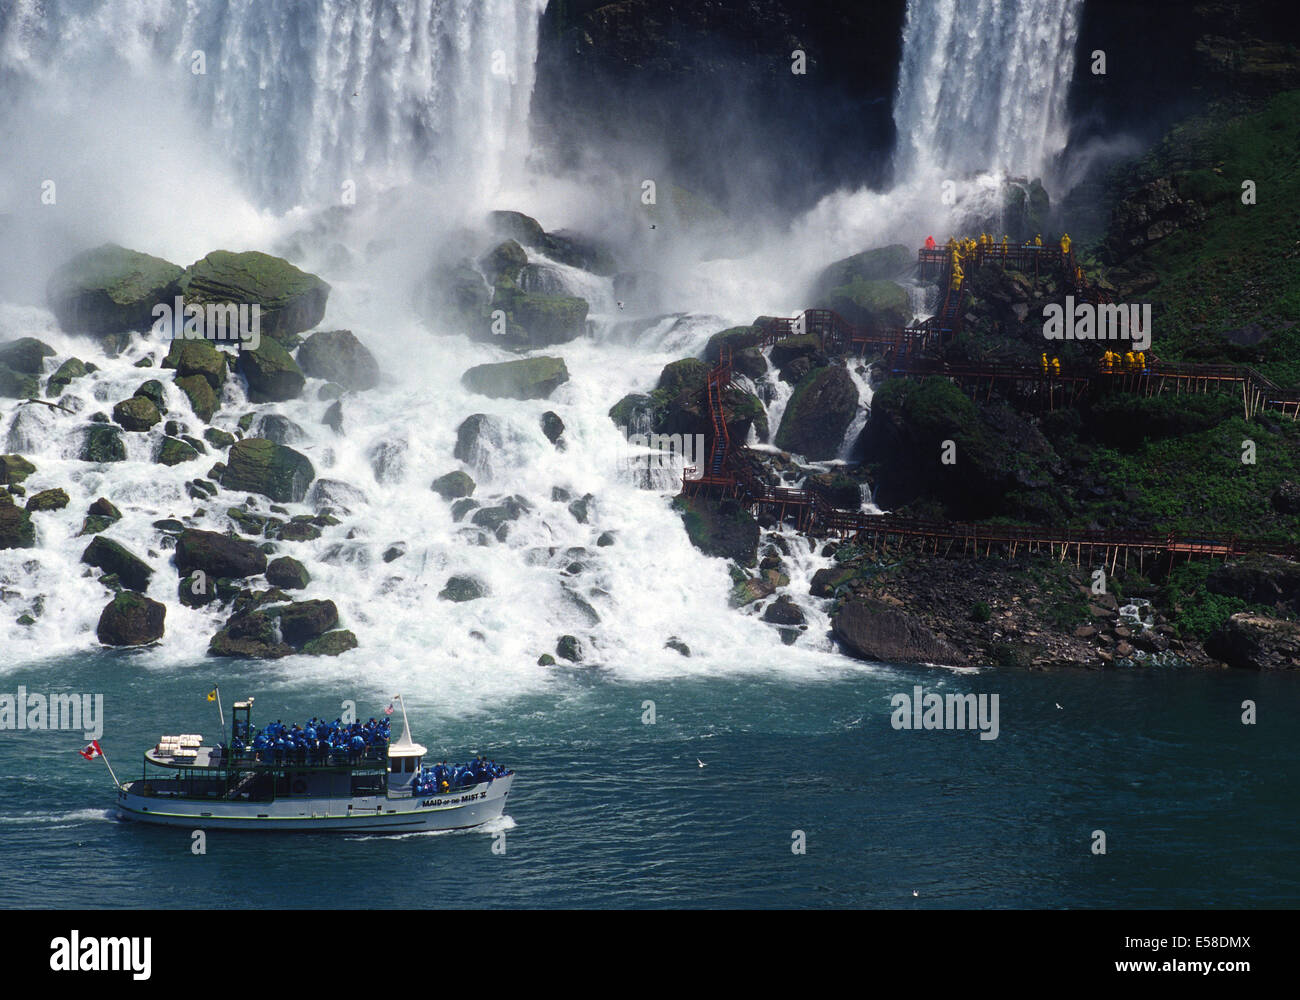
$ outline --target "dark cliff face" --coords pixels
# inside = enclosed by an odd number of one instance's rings
[[[544,19],[533,108],[534,136],[554,169],[568,169],[593,150],[615,169],[641,169],[648,161],[669,175],[667,181],[697,192],[728,211],[761,204],[796,212],[840,185],[880,184],[886,180],[893,143],[892,109],[906,0],[859,2],[798,2],[794,0],[552,0]],[[807,73],[792,73],[794,50],[807,53]]]
[[[1249,2],[1189,2],[1185,0],[1086,0],[1080,23],[1075,75],[1069,96],[1073,141],[1077,143],[1127,130],[1152,137],[1179,118],[1220,96],[1265,97],[1300,85],[1300,23],[1293,0],[1253,0]],[[1106,75],[1094,75],[1090,69],[1093,51],[1106,53]]]

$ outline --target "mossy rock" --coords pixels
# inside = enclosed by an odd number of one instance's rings
[[[146,591],[154,569],[119,543],[97,534],[82,553],[81,562],[100,569],[119,578],[124,586],[132,590]]]
[[[491,308],[504,310],[507,320],[507,336],[498,339],[513,346],[544,347],[571,341],[585,334],[589,305],[584,299],[571,296],[535,294],[521,291],[511,285],[499,284]]]
[[[37,471],[36,466],[22,456],[15,454],[0,455],[0,485],[18,484]]]
[[[261,494],[279,503],[297,503],[304,499],[308,487],[315,478],[315,470],[307,457],[292,449],[261,438],[247,438],[231,446],[220,482],[226,489]]]
[[[134,396],[146,398],[153,402],[160,414],[165,414],[167,410],[165,399],[165,391],[162,383],[156,379],[150,379],[141,384],[134,392]]]
[[[64,361],[46,383],[46,394],[51,397],[59,397],[75,379],[86,376],[88,372],[85,365],[80,359],[74,357]]]
[[[35,546],[35,530],[29,512],[14,505],[11,498],[8,503],[0,503],[0,549],[31,548]]]
[[[373,355],[350,330],[333,330],[314,333],[305,339],[297,353],[297,363],[307,376],[324,379],[339,388],[357,391],[364,391],[378,387],[380,380],[380,368]]]
[[[230,447],[235,443],[236,439],[234,436],[217,428],[210,427],[204,430],[204,439],[210,444],[219,449],[225,449]]]
[[[433,481],[431,489],[448,501],[471,496],[476,488],[476,484],[472,477],[462,471],[457,470],[448,473]]]
[[[0,344],[0,365],[8,368],[17,373],[40,376],[44,370],[44,359],[56,355],[54,349],[37,338],[24,337]]]
[[[895,244],[868,250],[837,261],[826,267],[817,277],[812,292],[814,303],[820,304],[822,299],[827,299],[835,289],[852,284],[856,280],[869,282],[876,281],[889,281],[904,276],[915,264],[917,259],[914,251],[903,244]]]
[[[185,462],[197,460],[200,456],[198,450],[186,441],[172,437],[165,437],[162,442],[156,463],[168,466],[174,466]]]
[[[569,380],[569,374],[564,359],[556,357],[533,357],[512,361],[475,366],[464,373],[461,380],[463,385],[471,391],[492,398],[508,398],[521,400],[549,398],[556,388]]]
[[[140,594],[122,590],[104,609],[97,624],[96,634],[101,644],[120,647],[145,645],[160,640],[164,635],[166,606]]]
[[[60,510],[65,508],[70,504],[70,499],[66,491],[61,488],[52,488],[37,493],[27,500],[25,509],[29,512]]]
[[[705,498],[693,497],[674,500],[674,506],[681,514],[690,540],[695,547],[707,555],[724,557],[743,566],[754,566],[757,562],[757,549],[760,533],[758,523],[748,511],[733,501],[716,501]]]
[[[707,342],[704,351],[704,359],[709,365],[716,364],[720,359],[721,347],[729,346],[733,354],[754,347],[760,343],[764,334],[762,329],[756,325],[729,328],[712,335]]]
[[[687,358],[668,364],[662,369],[656,389],[674,396],[685,390],[696,392],[705,384],[710,366],[704,362],[694,358]]]
[[[521,270],[528,264],[528,255],[516,240],[510,239],[499,244],[481,258],[479,264],[489,282],[495,285],[503,276],[513,281],[517,281]]]
[[[121,429],[114,425],[102,423],[92,423],[87,430],[79,456],[82,461],[101,463],[119,462],[126,460],[126,451]]]
[[[307,642],[302,647],[301,652],[306,655],[323,656],[338,656],[345,652],[358,647],[358,640],[353,632],[344,629],[331,631]]]
[[[812,460],[827,460],[836,458],[844,435],[857,411],[860,396],[852,378],[842,366],[835,365],[811,371],[795,389],[788,403],[775,439],[778,448],[798,453]]]
[[[220,399],[206,378],[198,374],[177,378],[175,384],[187,397],[195,415],[205,423],[211,420],[220,405]]]
[[[276,638],[276,621],[274,616],[264,611],[255,610],[233,615],[209,642],[208,655],[219,657],[244,657],[258,659],[276,659],[295,653],[294,647]]]
[[[338,624],[338,614],[336,604],[331,600],[311,600],[291,603],[282,607],[272,608],[270,612],[278,617],[283,640],[298,648],[334,629]]]
[[[183,269],[165,260],[112,244],[106,244],[73,257],[52,275],[46,286],[47,300],[61,327],[68,332],[107,335],[148,329],[154,323],[153,308],[159,302],[171,303],[178,290]]]
[[[305,566],[297,560],[287,556],[280,556],[269,563],[266,570],[267,581],[273,586],[286,590],[296,590],[306,588],[311,581],[311,577]]]
[[[223,579],[239,579],[264,573],[267,568],[267,557],[252,543],[239,538],[214,532],[182,528],[178,537],[175,552],[175,563],[180,574],[187,575],[195,570],[202,570],[210,580]]]
[[[833,288],[815,300],[816,305],[832,309],[850,323],[864,327],[872,333],[907,326],[913,318],[910,300],[905,289],[893,281],[856,278],[849,283]]]
[[[296,335],[317,326],[324,314],[330,286],[317,276],[303,271],[282,258],[255,251],[237,253],[221,250],[209,254],[186,269],[180,283],[186,304],[226,303],[260,305],[260,332],[263,337],[270,337],[288,344],[296,343]]]
[[[136,432],[147,431],[162,419],[158,408],[151,399],[143,396],[135,396],[116,404],[113,411],[113,420],[127,431]]]
[[[17,372],[5,365],[0,364],[0,398],[26,399],[39,398],[40,394],[40,384],[38,376]]]
[[[541,225],[531,217],[517,211],[497,210],[489,213],[488,222],[491,231],[499,236],[508,238],[526,246],[541,247],[544,243],[546,235]]]
[[[263,339],[255,351],[246,347],[239,352],[237,369],[248,381],[248,393],[250,400],[256,403],[279,402],[295,399],[301,394],[305,384],[305,378],[298,364],[282,345],[270,337]]]
[[[202,375],[213,390],[220,391],[226,379],[228,368],[225,354],[217,349],[211,342],[203,339],[187,340],[177,339],[172,341],[161,367],[176,370],[178,380],[187,376]]]

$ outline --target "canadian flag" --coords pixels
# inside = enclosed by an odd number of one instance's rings
[[[88,746],[79,752],[84,759],[90,761],[102,756],[102,751],[97,740],[91,742]]]

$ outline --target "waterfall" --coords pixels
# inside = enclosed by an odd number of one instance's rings
[[[1074,43],[1083,0],[909,0],[894,117],[899,137],[894,169],[901,179],[927,167],[960,175],[989,170],[1027,176],[1040,176],[1046,163],[1066,145],[1066,90],[1074,68]]]
[[[157,92],[180,94],[191,114],[221,137],[225,154],[260,205],[277,210],[313,202],[340,204],[354,184],[357,197],[415,177],[472,178],[480,193],[492,191],[524,157],[540,17],[548,0],[213,0],[207,3],[135,2],[88,3],[83,0],[16,0],[0,7],[0,89],[65,84],[94,93],[97,81],[114,81],[124,73],[146,78]]]

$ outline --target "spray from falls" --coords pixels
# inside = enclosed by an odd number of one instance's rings
[[[470,178],[472,196],[492,193],[523,161],[541,15],[548,0],[315,0],[229,0],[184,4],[150,2],[86,4],[63,0],[18,0],[7,15],[0,14],[0,78],[37,87],[60,86],[75,76],[91,93],[98,82],[129,74],[147,77],[152,87],[181,95],[191,114],[221,138],[223,152],[259,205],[278,210],[308,204],[339,204],[417,177]]]

